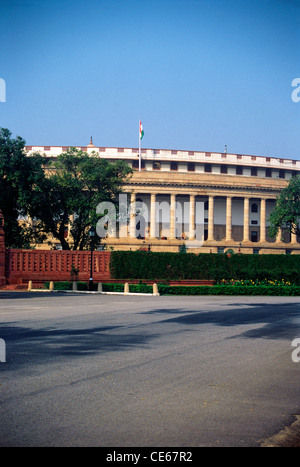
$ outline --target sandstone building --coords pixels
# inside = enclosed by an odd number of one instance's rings
[[[95,147],[92,141],[88,146],[78,148],[89,153],[93,151],[101,157],[113,161],[119,159],[126,160],[134,170],[134,174],[124,189],[127,195],[128,213],[128,222],[111,229],[103,241],[107,248],[127,250],[146,249],[153,251],[179,251],[183,244],[188,250],[196,253],[225,252],[230,249],[236,252],[261,254],[265,253],[300,254],[300,239],[288,232],[280,231],[276,239],[269,237],[268,218],[275,205],[276,198],[292,177],[300,172],[300,161],[271,157],[224,153],[157,149],[142,149],[140,165],[139,162],[139,150],[134,148]],[[26,146],[28,154],[35,152],[45,153],[49,158],[54,158],[69,148],[60,146]]]

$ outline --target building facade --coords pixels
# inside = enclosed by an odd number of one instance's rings
[[[275,206],[276,198],[292,177],[300,173],[300,161],[271,157],[209,152],[154,149],[142,149],[140,165],[139,160],[139,150],[134,148],[111,148],[93,146],[92,139],[88,146],[76,148],[90,153],[94,152],[102,158],[112,161],[123,159],[135,170],[120,199],[124,215],[124,219],[109,224],[102,244],[117,250],[130,250],[145,249],[153,251],[178,251],[184,246],[188,250],[196,253],[223,252],[230,250],[245,253],[300,254],[300,240],[296,235],[283,231],[278,232],[277,238],[270,238],[268,218]],[[38,152],[45,154],[50,158],[54,158],[69,148],[61,146],[26,146],[27,153]]]

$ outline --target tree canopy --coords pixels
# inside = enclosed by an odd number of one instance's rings
[[[85,249],[89,243],[88,229],[95,226],[99,216],[96,212],[97,205],[103,201],[109,201],[117,205],[118,197],[126,180],[130,177],[132,170],[126,162],[122,161],[110,162],[99,157],[96,153],[88,154],[75,148],[71,148],[53,160],[39,154],[27,155],[25,149],[25,141],[19,137],[12,139],[10,130],[1,128],[0,133],[0,204],[5,220],[6,246],[11,247],[29,247],[33,242],[40,243],[47,239],[49,243],[54,240],[59,241],[63,249]],[[33,223],[20,222],[21,216],[29,216]],[[100,243],[100,237],[95,239]]]
[[[25,142],[21,137],[11,138],[11,133],[8,129],[0,128],[0,209],[2,210],[5,220],[6,245],[10,247],[28,247],[32,239],[32,230],[27,228],[26,224],[20,222],[20,216],[25,216],[28,212],[27,208],[35,193],[36,188],[41,184],[44,178],[43,163],[43,158],[40,154],[32,157],[27,157],[25,149]]]
[[[75,148],[69,148],[67,152],[61,154],[53,161],[49,162],[46,168],[46,175],[41,188],[34,198],[29,210],[30,214],[36,219],[35,226],[37,234],[45,233],[50,234],[61,243],[63,249],[85,249],[89,243],[88,231],[91,226],[95,227],[99,215],[95,212],[99,202],[108,201],[116,205],[123,186],[133,170],[123,161],[110,162],[94,153],[88,154]],[[95,239],[100,243],[100,238]],[[68,236],[65,234],[68,229]]]
[[[280,228],[286,228],[290,232],[294,234],[300,235],[300,224],[299,226],[300,218],[300,174],[291,179],[287,187],[283,189],[277,199],[275,208],[270,215],[269,222],[270,220],[270,227],[269,234],[274,237]]]

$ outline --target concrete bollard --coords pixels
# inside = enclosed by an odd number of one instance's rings
[[[128,294],[129,292],[129,284],[127,283],[125,283],[124,288],[124,294]]]
[[[72,287],[73,291],[77,291],[77,283],[75,280],[72,285]]]
[[[102,283],[99,282],[98,285],[98,289],[97,287],[98,292],[102,292],[103,290]]]
[[[159,296],[158,287],[156,283],[154,283],[153,286],[153,295],[155,296]]]
[[[54,282],[52,281],[50,281],[49,288],[50,291],[54,290]]]
[[[31,279],[28,283],[28,290],[29,292],[32,288],[32,283]]]

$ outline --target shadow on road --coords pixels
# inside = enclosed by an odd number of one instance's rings
[[[13,322],[0,324],[0,337],[5,340],[7,349],[7,362],[10,363],[0,370],[8,371],[13,370],[15,366],[26,365],[31,361],[44,364],[55,359],[73,358],[115,351],[133,350],[138,347],[145,346],[156,338],[174,333],[174,327],[167,325],[175,323],[184,326],[184,330],[188,328],[196,332],[201,330],[201,325],[208,324],[223,327],[232,327],[240,325],[249,325],[250,328],[230,339],[239,337],[255,339],[259,338],[270,339],[292,339],[299,336],[300,314],[299,304],[295,303],[285,304],[270,304],[260,303],[245,307],[245,304],[232,304],[233,308],[227,308],[223,310],[199,311],[199,307],[193,310],[170,308],[161,309],[157,308],[140,314],[149,314],[166,315],[166,319],[156,321],[149,323],[142,322],[134,326],[110,326],[88,327],[88,323],[80,329],[73,329],[70,321],[70,328],[59,328],[59,323],[52,327],[42,328],[35,328],[17,325]],[[151,332],[151,325],[155,325],[155,333]]]
[[[295,337],[295,332],[300,325],[300,304],[295,303],[281,304],[270,304],[260,303],[254,304],[245,308],[245,304],[235,304],[231,305],[235,308],[218,311],[209,311],[181,310],[163,309],[150,311],[146,313],[166,314],[167,315],[176,313],[178,316],[166,319],[163,322],[183,324],[192,326],[206,324],[212,324],[218,326],[255,325],[261,324],[261,328],[252,329],[248,330],[236,337],[260,338],[281,339],[290,339]]]
[[[114,330],[122,328],[122,326],[116,326],[98,327],[78,329],[60,329],[54,328],[34,329],[14,325],[14,323],[0,324],[0,337],[6,341],[6,362],[10,365],[6,365],[0,370],[13,370],[15,366],[28,365],[32,360],[35,363],[46,363],[53,360],[95,355],[100,353],[133,349],[137,346],[142,346],[150,339],[154,337],[153,335],[143,335],[129,332],[113,334]]]

